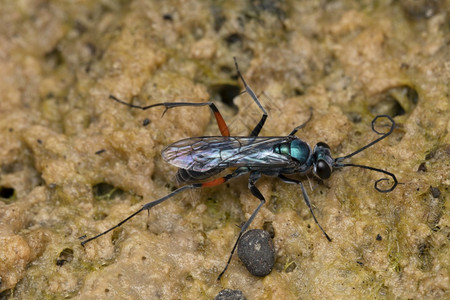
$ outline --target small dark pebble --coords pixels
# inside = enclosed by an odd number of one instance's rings
[[[143,120],[143,126],[146,126],[150,124],[150,120],[147,118]]]
[[[238,255],[241,260],[248,270],[252,275],[262,277],[268,275],[271,271],[275,262],[275,251],[273,243],[268,232],[260,229],[254,229],[246,232],[241,238],[238,245]]]
[[[434,199],[435,198],[439,198],[439,197],[441,194],[440,190],[438,189],[440,188],[430,186],[430,191]]]
[[[238,290],[224,289],[219,292],[214,299],[215,300],[246,300],[246,299],[243,294],[242,291]]]
[[[163,14],[163,19],[167,21],[173,21],[173,18],[171,14],[167,13],[165,14]]]
[[[376,239],[377,241],[381,241],[382,240],[382,236],[379,234],[377,234]]]

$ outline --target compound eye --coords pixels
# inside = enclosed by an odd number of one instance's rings
[[[318,142],[316,145],[316,147],[327,148],[325,149],[330,149],[329,145],[323,142]]]
[[[324,180],[329,178],[331,176],[331,172],[332,172],[331,168],[325,161],[321,160],[320,159],[317,163],[316,168],[316,173],[318,177]]]

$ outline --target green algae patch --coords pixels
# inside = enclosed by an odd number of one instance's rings
[[[246,299],[400,298],[441,299],[449,298],[449,258],[450,90],[448,1],[249,1],[236,3],[201,1],[101,1],[77,2],[39,1],[6,2],[0,9],[0,66],[4,75],[0,80],[0,297],[4,299],[211,299],[223,289],[241,290]],[[247,136],[261,118],[261,111],[243,91],[234,67],[234,55],[246,79],[270,114],[260,135],[282,137],[307,120],[311,106],[314,118],[296,135],[313,146],[320,141],[329,144],[334,157],[345,156],[379,137],[371,128],[371,120],[378,114],[389,114],[397,123],[391,136],[350,159],[354,162],[394,172],[400,184],[390,194],[376,191],[373,184],[384,175],[352,167],[335,171],[329,180],[319,181],[311,176],[302,178],[318,220],[333,240],[328,242],[313,220],[298,187],[265,177],[256,184],[267,200],[250,228],[271,228],[277,260],[271,273],[263,278],[251,276],[235,254],[221,282],[216,280],[226,263],[242,224],[260,202],[248,191],[246,175],[217,187],[184,192],[82,247],[79,237],[91,237],[117,224],[146,203],[167,195],[178,186],[175,180],[176,169],[161,158],[161,149],[177,140],[220,133],[208,107],[154,108],[145,111],[132,109],[109,99],[110,94],[141,107],[162,102],[203,102],[212,100],[224,116],[232,135]]]

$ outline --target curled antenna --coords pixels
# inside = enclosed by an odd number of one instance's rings
[[[394,183],[391,187],[387,189],[383,189],[378,186],[380,182],[385,181],[389,181],[389,178],[382,178],[375,181],[374,187],[377,191],[385,193],[389,192],[394,190],[398,183],[396,176],[392,173],[381,169],[363,165],[348,163],[341,163],[342,161],[355,155],[372,146],[385,138],[390,135],[393,131],[395,127],[395,122],[390,116],[386,115],[377,115],[372,121],[372,130],[376,133],[382,136],[373,141],[352,153],[348,155],[341,157],[336,158],[334,163],[334,167],[338,168],[351,166],[352,167],[357,167],[374,171],[382,173],[387,175],[391,177]],[[386,118],[391,122],[391,127],[387,133],[383,133],[376,130],[375,126],[376,120],[383,117]]]

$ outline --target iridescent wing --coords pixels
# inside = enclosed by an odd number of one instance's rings
[[[281,154],[274,153],[274,146],[280,143],[287,142],[289,137],[235,137],[213,136],[207,136],[205,137],[196,137],[184,139],[176,142],[163,149],[162,154],[163,158],[168,162],[180,168],[191,170],[198,172],[205,172],[215,168],[223,168],[244,166],[253,167],[289,167],[293,163],[291,158]]]

